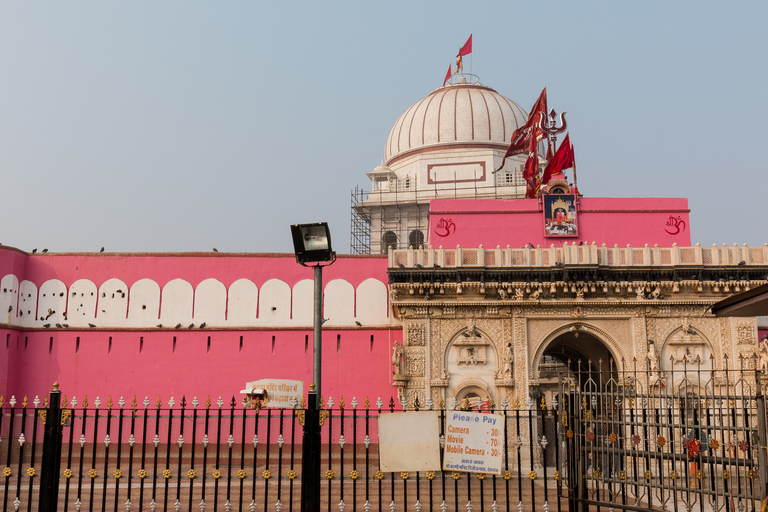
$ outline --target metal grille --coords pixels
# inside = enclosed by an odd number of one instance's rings
[[[660,368],[660,361],[650,362],[651,369],[639,371],[635,362],[632,370],[619,371],[611,364],[579,364],[576,372],[561,380],[561,396],[565,397],[561,418],[570,418],[566,438],[569,457],[567,486],[573,500],[591,506],[636,510],[659,509],[689,511],[697,509],[703,511],[759,510],[766,493],[765,440],[765,404],[760,387],[761,372],[728,369],[715,371],[701,361],[689,363],[683,359],[671,371]]]

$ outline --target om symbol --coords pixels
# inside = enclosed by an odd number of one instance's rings
[[[435,234],[440,237],[446,237],[454,233],[456,229],[456,227],[452,220],[450,219],[441,218],[437,224],[435,228]]]
[[[686,224],[684,220],[679,216],[676,217],[671,215],[666,222],[666,226],[665,230],[668,234],[672,235],[676,235],[680,233],[685,230]]]

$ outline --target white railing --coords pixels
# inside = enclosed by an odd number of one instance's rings
[[[611,267],[628,267],[637,266],[666,267],[691,265],[702,266],[745,266],[768,265],[768,243],[761,247],[749,247],[745,245],[702,247],[699,243],[692,247],[680,247],[675,244],[671,247],[648,246],[636,247],[629,246],[623,247],[592,244],[586,245],[564,242],[561,246],[514,248],[509,247],[503,248],[487,249],[482,246],[475,248],[443,248],[423,247],[389,251],[388,268],[445,267],[449,268],[468,267],[512,268],[517,267],[553,267],[561,264],[572,265],[599,265]]]

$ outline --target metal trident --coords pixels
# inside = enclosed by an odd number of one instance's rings
[[[547,116],[543,113],[540,114],[539,127],[542,131],[550,136],[553,149],[557,139],[557,134],[564,132],[567,127],[567,123],[564,116],[565,116],[566,112],[560,113],[560,122],[561,126],[557,129],[556,124],[556,120],[557,114],[554,109],[550,109],[549,116],[550,120],[544,122]]]

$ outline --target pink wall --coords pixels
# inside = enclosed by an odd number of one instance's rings
[[[495,248],[496,246],[518,248],[530,243],[544,247],[582,241],[589,243],[625,246],[629,244],[635,247],[657,244],[661,247],[670,247],[674,243],[684,247],[691,246],[688,201],[684,198],[580,198],[577,223],[580,236],[574,237],[545,237],[543,214],[538,200],[532,199],[506,200],[454,200],[431,200],[428,243],[434,247],[452,248],[456,246]],[[677,221],[678,227],[669,224],[670,218],[679,219],[683,222]]]
[[[58,380],[63,393],[71,395],[145,397],[196,396],[228,399],[242,389],[245,382],[262,378],[302,379],[308,388],[312,375],[312,330],[281,329],[183,330],[168,329],[60,330],[9,328],[0,329],[0,395],[45,395]],[[281,279],[292,286],[300,280],[312,279],[314,270],[297,265],[292,254],[236,254],[214,253],[162,254],[27,254],[12,248],[0,247],[0,276],[13,274],[38,286],[50,279],[59,279],[69,286],[79,279],[89,279],[99,286],[111,277],[123,280],[129,287],[139,279],[150,278],[162,287],[170,280],[180,278],[195,286],[205,279],[216,278],[228,287],[237,279],[248,278],[259,287],[271,278]],[[390,329],[343,328],[323,331],[323,396],[328,396],[388,399],[397,389],[391,385],[390,347],[395,341],[402,342],[402,330],[396,326]],[[341,255],[336,263],[323,271],[324,284],[342,278],[355,287],[370,277],[387,283],[386,256],[359,257]]]
[[[0,373],[3,396],[42,396],[52,389],[53,381],[59,381],[61,391],[69,397],[88,395],[89,399],[125,396],[127,401],[135,395],[141,400],[146,395],[154,402],[160,395],[165,401],[172,396],[179,400],[181,396],[216,399],[220,395],[227,401],[234,395],[240,400],[239,392],[246,382],[263,378],[303,379],[307,388],[312,379],[312,331],[205,331],[149,332],[127,331],[108,332],[46,331],[20,332],[4,329],[0,333],[3,340]],[[402,342],[402,330],[361,330],[327,330],[323,332],[323,397],[333,396],[336,401],[343,395],[348,402],[355,395],[361,403],[367,396],[373,403],[380,396],[386,400],[397,391],[391,384],[390,347],[395,341]],[[305,336],[309,344],[305,352]]]
[[[21,280],[26,279],[39,286],[48,279],[59,279],[69,286],[78,279],[90,279],[98,287],[107,280],[113,278],[121,279],[130,287],[139,279],[150,278],[162,287],[173,279],[183,279],[195,287],[205,279],[216,278],[228,288],[235,280],[243,278],[249,279],[259,286],[271,278],[281,279],[292,286],[300,280],[313,278],[313,270],[297,264],[292,254],[194,253],[66,253],[29,254],[2,245],[0,249],[0,276],[15,274]],[[340,255],[335,263],[323,271],[324,283],[334,279],[345,279],[355,287],[368,278],[375,278],[387,283],[387,265],[386,256],[366,256]]]

